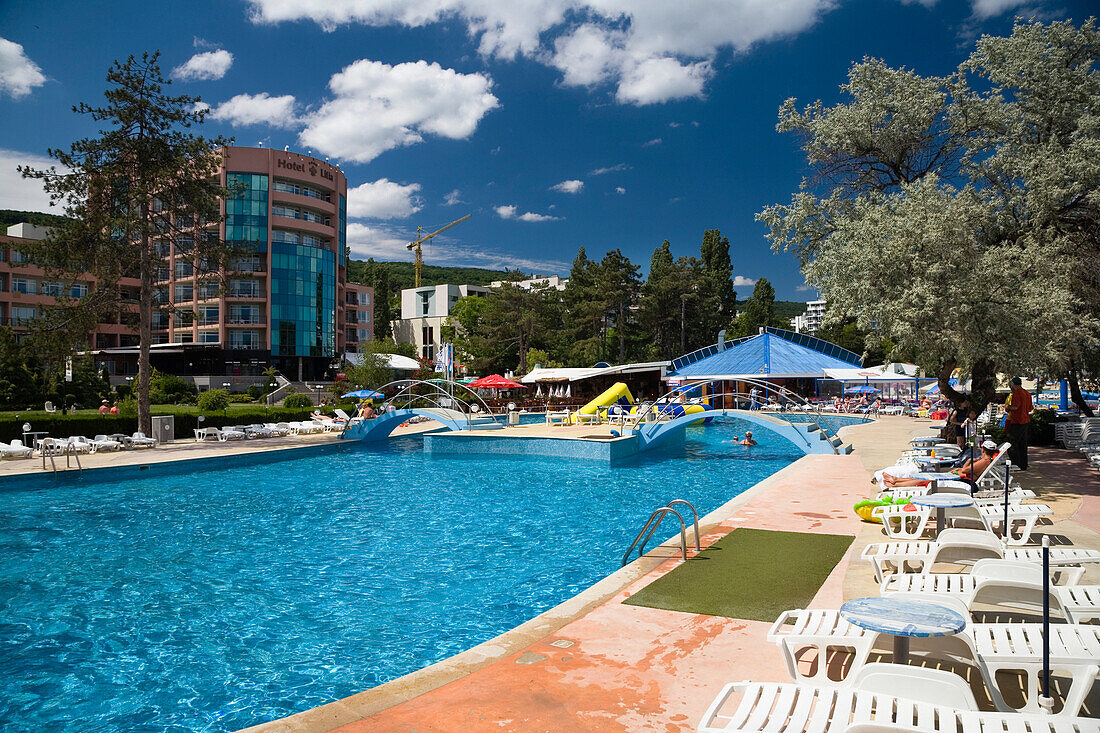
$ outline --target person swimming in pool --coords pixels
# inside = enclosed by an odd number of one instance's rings
[[[739,444],[745,446],[754,446],[758,444],[752,437],[752,431],[747,431],[743,440],[741,440]]]

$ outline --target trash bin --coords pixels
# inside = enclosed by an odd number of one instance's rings
[[[169,443],[173,441],[174,437],[174,416],[170,415],[166,416],[154,416],[151,418],[152,424],[152,437],[159,443]]]
[[[519,412],[514,410],[507,413],[507,426],[519,426]]]

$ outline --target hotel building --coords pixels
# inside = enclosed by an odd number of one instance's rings
[[[156,240],[156,254],[163,259],[156,271],[152,341],[156,367],[184,377],[217,376],[245,378],[258,376],[271,364],[293,381],[330,379],[333,365],[345,353],[357,351],[358,342],[370,339],[373,326],[373,289],[346,281],[346,177],[337,167],[307,155],[259,148],[229,147],[222,149],[221,184],[233,193],[223,203],[224,220],[218,225],[220,238],[238,249],[226,272],[207,273],[195,252],[195,238],[203,231]],[[102,324],[91,337],[97,359],[117,375],[132,374],[136,368],[137,324],[136,291],[138,280],[127,281],[123,290],[134,287],[133,317],[125,313],[120,324]],[[35,316],[27,290],[11,292],[10,303],[0,304],[0,314],[13,324]],[[57,287],[42,280],[38,268],[24,268],[40,285],[35,293],[49,297]],[[18,240],[7,236],[8,247],[17,252]],[[20,282],[13,262],[10,277],[14,284]],[[13,287],[0,278],[4,296]]]
[[[442,284],[401,290],[400,296],[401,306],[401,318],[394,323],[394,334],[397,341],[415,343],[417,356],[427,359],[434,359],[442,339],[441,330],[453,307],[461,297],[470,296],[482,297],[491,291],[488,287],[465,285]]]

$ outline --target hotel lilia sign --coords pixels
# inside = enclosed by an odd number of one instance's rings
[[[319,177],[330,181],[334,181],[334,174],[331,169],[320,166],[315,161],[303,162],[286,158],[276,159],[276,168],[288,170],[303,173],[308,173],[314,177]]]

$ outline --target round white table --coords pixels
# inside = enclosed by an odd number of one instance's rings
[[[936,527],[935,536],[937,539],[946,523],[946,509],[970,506],[974,505],[974,500],[969,496],[961,494],[942,493],[934,493],[922,496],[912,497],[911,502],[917,505],[931,507],[936,509]]]
[[[840,613],[848,622],[865,629],[893,636],[893,663],[908,664],[909,660],[910,638],[928,638],[954,635],[966,627],[966,619],[956,611],[936,604],[888,597],[866,597],[848,601],[841,606]]]

